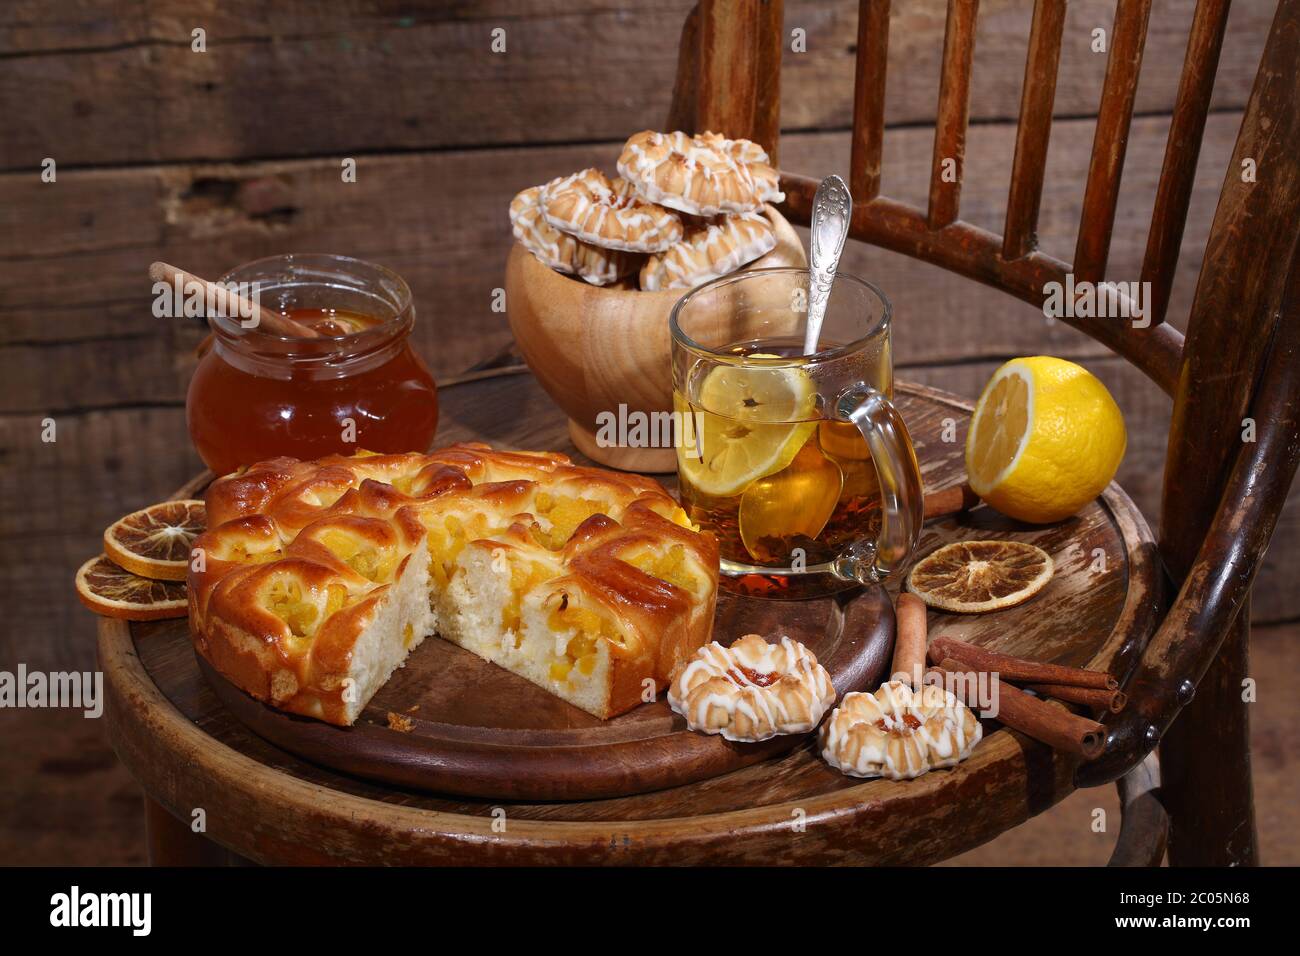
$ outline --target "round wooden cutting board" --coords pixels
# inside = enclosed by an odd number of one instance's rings
[[[569,800],[631,795],[708,779],[787,751],[805,740],[807,735],[780,736],[758,744],[741,744],[688,731],[684,720],[670,709],[665,697],[603,722],[527,681],[435,636],[414,649],[407,661],[376,694],[353,727],[343,728],[273,710],[235,687],[198,657],[200,669],[225,705],[253,731],[285,750],[331,768],[400,787],[492,799]],[[837,693],[875,688],[889,665],[894,635],[893,609],[885,592],[877,587],[813,600],[780,602],[720,592],[713,638],[725,644],[751,631],[774,638],[787,635],[808,645],[829,672]],[[389,711],[410,719],[407,733],[388,727]]]

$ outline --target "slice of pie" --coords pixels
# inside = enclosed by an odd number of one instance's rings
[[[678,504],[652,479],[574,465],[563,454],[496,451],[484,444],[459,444],[427,454],[334,456],[310,463],[283,457],[214,481],[205,498],[210,530],[198,538],[188,580],[191,631],[198,653],[238,687],[278,708],[341,725],[350,725],[414,647],[434,632],[602,719],[625,712],[664,689],[675,667],[710,639],[718,576],[717,542],[696,530]]]

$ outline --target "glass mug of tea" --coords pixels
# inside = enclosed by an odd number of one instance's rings
[[[869,282],[840,272],[830,294],[816,354],[803,354],[810,278],[806,268],[757,269],[716,279],[689,292],[673,308],[670,320],[680,498],[691,519],[718,538],[724,586],[755,595],[802,597],[880,581],[906,564],[921,534],[923,502],[920,472],[908,431],[892,400],[891,309],[885,295]]]

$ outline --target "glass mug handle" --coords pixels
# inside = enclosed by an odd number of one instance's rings
[[[832,573],[839,578],[865,584],[877,583],[903,567],[917,545],[923,523],[923,490],[918,462],[906,425],[895,407],[883,393],[863,382],[841,393],[836,403],[837,417],[851,421],[861,432],[871,454],[882,496],[882,526],[874,542],[863,540],[850,545],[831,565]]]

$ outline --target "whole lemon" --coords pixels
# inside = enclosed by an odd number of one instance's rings
[[[1049,523],[1074,515],[1111,482],[1123,457],[1128,439],[1122,413],[1106,387],[1091,373],[1075,363],[1049,356],[1017,358],[1002,365],[986,384],[973,414],[965,450],[966,466],[972,489],[988,504],[1007,515],[1030,523]]]

